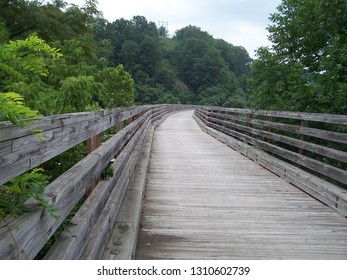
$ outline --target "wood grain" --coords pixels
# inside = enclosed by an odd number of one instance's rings
[[[1,139],[0,146],[0,154],[2,154],[0,161],[0,184],[4,183],[18,175],[33,168],[78,144],[104,131],[118,123],[138,113],[150,110],[153,107],[147,106],[135,107],[127,109],[117,109],[86,113],[70,114],[48,117],[37,120],[37,122],[27,127],[21,129],[15,126],[4,123],[0,124]],[[32,130],[33,128],[42,130],[41,134],[46,139],[40,140]],[[7,149],[11,144],[11,150]],[[2,145],[3,140],[6,144]]]
[[[193,112],[181,112],[171,116],[155,131],[142,218],[136,257],[140,259],[347,259],[347,220],[335,211],[234,150],[203,132],[191,117]]]
[[[318,174],[326,176],[327,180],[332,179],[347,187],[347,173],[345,165],[347,161],[347,154],[344,150],[347,146],[339,144],[339,148],[330,145],[331,141],[327,143],[320,145],[310,142],[307,138],[300,134],[287,136],[278,131],[270,132],[268,130],[274,127],[274,122],[261,122],[270,124],[270,127],[264,126],[258,126],[258,128],[253,128],[254,123],[259,121],[249,118],[233,117],[221,112],[228,111],[228,109],[212,107],[203,109],[198,108],[195,113],[198,118],[206,125],[253,146],[278,156],[279,158],[288,160],[295,165],[299,165],[303,168],[311,169],[313,174]],[[329,130],[318,129],[310,130],[311,128],[305,127],[302,129],[308,130],[312,133],[315,131],[322,131],[313,137],[318,138],[322,135],[324,139],[334,136],[335,132],[331,135]],[[347,135],[344,133],[338,133],[338,137],[336,142],[347,144],[345,141]],[[308,117],[306,112],[300,122],[308,125]],[[326,115],[325,121],[334,120],[337,122],[336,116]],[[288,118],[292,115],[285,112],[278,115]],[[264,111],[262,116],[258,110],[256,116],[268,117]],[[345,116],[341,115],[340,120],[342,124]],[[309,154],[303,151],[314,152],[316,155]],[[283,128],[284,124],[280,124],[277,128]],[[328,158],[333,159],[335,164],[330,162]],[[270,115],[275,115],[272,111]],[[341,124],[338,128],[342,129]],[[285,144],[280,146],[281,142]],[[319,119],[323,119],[322,115]],[[292,129],[296,126],[291,126]],[[337,164],[338,160],[341,163]],[[234,111],[234,109],[229,110]]]
[[[318,122],[330,123],[347,125],[347,116],[345,115],[324,114],[320,113],[308,113],[302,112],[280,111],[257,110],[251,109],[227,108],[207,106],[209,107],[199,106],[199,108],[202,108],[208,111],[213,112],[237,113],[244,114],[260,116],[276,117],[283,118],[303,120]]]
[[[34,200],[28,200],[28,208],[33,208],[32,212],[26,213],[18,219],[8,218],[7,223],[12,231],[12,235],[9,234],[8,228],[3,225],[1,220],[0,235],[2,242],[0,249],[0,259],[17,258],[34,258],[38,252],[81,198],[90,184],[97,178],[109,163],[112,158],[120,151],[131,138],[138,128],[150,114],[149,112],[141,118],[135,121],[114,136],[82,160],[67,171],[46,187],[45,194],[47,200],[59,209],[58,214],[61,218],[57,221],[46,213],[42,213],[42,210]],[[19,246],[20,250],[15,246],[11,246],[13,240],[12,236],[17,240],[16,244]],[[20,254],[23,250],[26,254]]]

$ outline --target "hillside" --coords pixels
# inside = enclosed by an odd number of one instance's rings
[[[250,74],[250,64],[251,60],[246,50],[242,47],[237,47],[223,40],[215,39],[206,32],[195,26],[188,26],[176,32],[173,38],[168,38],[165,31],[158,29],[154,22],[148,22],[144,16],[135,16],[130,20],[120,19],[110,23],[103,19],[99,19],[99,28],[96,34],[98,40],[108,39],[112,44],[112,54],[108,61],[113,65],[122,64],[135,80],[136,88],[135,101],[140,104],[157,103],[187,103],[208,105],[229,106],[243,106],[247,104],[249,94],[246,81]]]

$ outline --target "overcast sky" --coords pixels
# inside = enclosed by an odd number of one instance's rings
[[[158,22],[167,22],[170,36],[174,35],[175,31],[189,25],[197,26],[206,31],[215,38],[220,38],[234,45],[245,47],[249,53],[251,57],[254,57],[254,50],[261,46],[270,45],[267,39],[268,32],[266,28],[270,23],[268,18],[270,14],[276,12],[276,8],[282,0],[179,0],[99,0],[98,8],[103,14],[106,19],[111,22],[119,18],[130,19],[136,15],[144,16],[149,21],[154,21],[158,26]],[[64,0],[67,2],[76,4],[80,6],[84,4],[85,0]]]

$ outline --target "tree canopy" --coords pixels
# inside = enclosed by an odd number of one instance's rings
[[[283,0],[277,9],[278,11],[270,16],[272,23],[268,28],[270,39],[272,43],[272,48],[259,48],[258,53],[258,58],[253,65],[254,104],[258,108],[268,108],[280,110],[289,110],[336,113],[346,114],[347,110],[347,16],[347,2],[343,0],[326,1],[316,0]]]
[[[166,28],[149,21],[144,16],[136,15],[131,19],[120,18],[111,23],[97,10],[97,0],[86,0],[82,7],[59,0],[45,1],[14,0],[0,2],[0,62],[1,120],[11,120],[18,123],[22,117],[88,110],[106,107],[125,106],[136,104],[155,104],[165,102],[173,103],[264,108],[268,109],[346,113],[347,88],[346,84],[347,58],[346,23],[347,5],[345,0],[324,1],[318,0],[283,0],[274,14],[270,15],[272,23],[268,28],[272,48],[262,47],[258,49],[257,58],[254,62],[244,48],[214,37],[199,27],[190,25],[176,31],[173,37],[169,37]],[[19,114],[9,114],[9,107],[18,109]],[[6,112],[4,108],[11,103]]]

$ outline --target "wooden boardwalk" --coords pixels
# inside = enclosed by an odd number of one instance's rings
[[[192,118],[193,111],[184,111],[170,116],[155,132],[146,192],[137,249],[137,259],[347,259],[347,219],[328,207],[200,130],[198,126]]]

